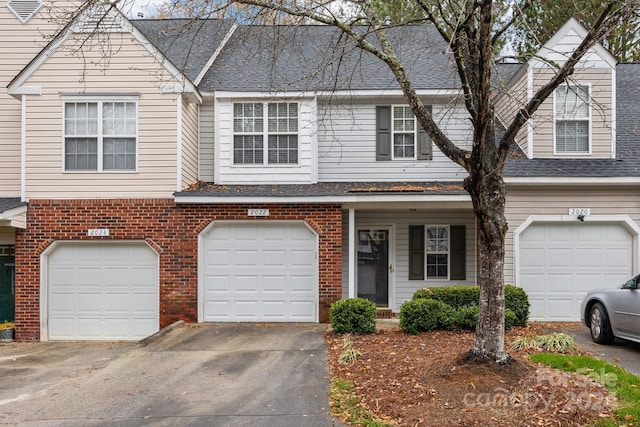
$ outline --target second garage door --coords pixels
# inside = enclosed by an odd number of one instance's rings
[[[317,260],[317,236],[303,222],[246,223],[242,222],[215,223],[203,233],[201,242],[200,317],[200,321],[317,322],[318,307]]]
[[[53,248],[47,256],[48,314],[48,338],[54,340],[137,340],[157,332],[159,328],[159,312],[158,255],[143,242],[99,243],[62,242]]]
[[[519,258],[520,266],[519,285],[527,292],[531,306],[531,319],[553,321],[580,321],[580,303],[588,290],[620,284],[632,274],[632,237],[624,227],[618,224],[577,223],[572,224],[560,223],[533,223],[521,234]]]

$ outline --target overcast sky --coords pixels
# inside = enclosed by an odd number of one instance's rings
[[[141,13],[147,18],[156,16],[158,11],[156,7],[164,2],[164,0],[124,0],[121,5],[121,9],[128,17],[133,18],[137,18],[139,13]]]

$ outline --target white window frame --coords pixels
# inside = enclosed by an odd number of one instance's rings
[[[300,166],[300,102],[284,100],[267,102],[243,101],[239,100],[232,103],[231,111],[232,121],[231,163],[233,167],[296,167]],[[296,163],[269,163],[269,136],[280,135],[297,136],[298,143],[297,152],[297,159]],[[261,132],[256,130],[252,132],[236,132],[234,128],[235,115],[234,112],[236,104],[262,104],[263,108],[262,110],[263,118],[262,123],[263,127]],[[296,117],[297,123],[297,130],[294,132],[290,131],[286,132],[269,132],[269,106],[273,104],[296,104],[297,108],[297,113]],[[236,163],[235,158],[235,136],[241,135],[262,136],[263,158],[261,163]]]
[[[558,86],[554,92],[553,101],[553,114],[554,118],[553,125],[553,145],[554,155],[563,156],[587,156],[592,154],[592,129],[591,84],[587,83],[581,83],[579,84],[563,84]],[[587,122],[588,140],[588,146],[587,151],[559,151],[557,143],[557,121],[578,122]],[[566,91],[568,87],[583,87],[587,89],[587,97],[588,117],[568,117],[557,110],[557,103],[558,91]]]
[[[425,263],[425,271],[424,269],[425,280],[450,280],[451,258],[450,252],[451,250],[451,234],[450,225],[438,224],[425,224],[424,236],[425,242],[424,240],[425,255],[424,259]],[[429,239],[428,230],[431,228],[443,228],[447,230],[447,251],[429,251]],[[434,276],[429,276],[429,272],[428,255],[433,254],[438,255],[445,254],[447,257],[447,272],[446,277]]]
[[[138,96],[102,96],[98,97],[86,96],[62,96],[62,171],[65,173],[138,173],[139,149],[139,121]],[[131,138],[135,138],[135,163],[133,169],[123,169],[103,170],[104,156],[104,150],[103,141],[105,137],[103,130],[103,107],[105,103],[120,102],[133,103],[135,108],[135,135],[118,135],[118,137]],[[67,135],[66,130],[66,105],[74,103],[96,103],[98,108],[97,119],[97,168],[94,170],[80,170],[66,169],[66,141],[67,137],[73,138],[75,135]]]
[[[417,160],[417,152],[418,150],[417,143],[418,133],[417,135],[418,128],[418,124],[415,116],[408,105],[391,105],[391,151],[392,160]],[[395,156],[395,136],[398,135],[406,135],[413,134],[413,157]],[[396,131],[395,126],[395,111],[397,108],[410,109],[413,122],[413,132],[405,131]],[[408,121],[408,119],[404,119],[402,120]]]

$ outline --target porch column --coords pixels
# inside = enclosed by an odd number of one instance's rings
[[[349,293],[348,291],[349,298],[356,298],[356,284],[355,279],[356,265],[355,222],[355,209],[351,208],[348,211],[349,215],[348,222],[348,265],[349,263],[348,279]]]

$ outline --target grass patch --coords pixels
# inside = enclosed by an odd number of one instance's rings
[[[330,389],[331,401],[331,409],[333,414],[345,420],[351,425],[367,427],[395,427],[395,424],[388,423],[376,418],[362,403],[360,399],[356,397],[353,383],[339,378],[331,381]]]
[[[617,397],[618,401],[617,415],[619,419],[602,419],[595,422],[592,426],[603,427],[611,427],[623,425],[630,426],[637,426],[640,419],[640,378],[618,367],[593,357],[581,355],[566,355],[546,353],[541,353],[530,356],[530,360],[569,372],[575,372],[589,377],[600,382],[613,394]]]

